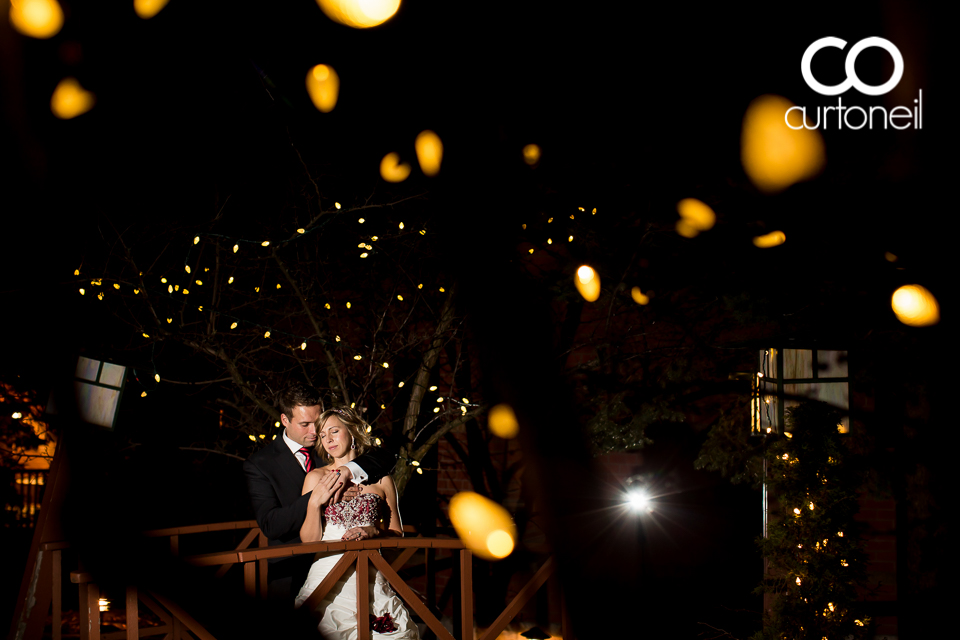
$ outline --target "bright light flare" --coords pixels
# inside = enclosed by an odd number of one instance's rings
[[[782,244],[785,242],[786,238],[785,234],[781,231],[777,230],[767,234],[759,236],[753,238],[753,244],[760,248],[771,248]]]
[[[596,271],[591,267],[587,265],[582,265],[577,271],[574,281],[577,289],[584,299],[590,302],[596,301],[599,297],[600,291],[600,278]]]
[[[83,88],[75,78],[67,77],[60,81],[56,87],[51,98],[51,110],[56,117],[65,120],[79,116],[93,108],[95,101],[94,95]]]
[[[433,177],[439,173],[443,154],[443,145],[438,135],[431,130],[426,130],[417,135],[415,142],[415,148],[418,160],[422,171],[426,176]]]
[[[898,320],[904,324],[915,327],[931,326],[938,323],[940,319],[939,305],[936,299],[929,290],[919,285],[914,284],[901,286],[893,294],[891,300],[891,306]]]
[[[506,404],[498,404],[491,408],[488,414],[488,426],[493,434],[501,438],[510,439],[516,437],[519,431],[519,424],[512,408]]]
[[[344,25],[360,29],[374,27],[387,21],[399,10],[400,0],[317,0],[318,4],[323,12],[331,19]]]
[[[451,499],[449,509],[450,518],[459,537],[470,550],[483,559],[498,560],[507,556],[514,550],[517,534],[515,524],[506,509],[495,502],[476,493],[467,491],[458,493]]]
[[[380,173],[383,179],[388,182],[397,183],[404,181],[409,175],[411,171],[410,165],[406,163],[401,163],[399,155],[393,151],[384,156],[380,164]]]
[[[653,510],[651,498],[649,494],[646,490],[638,488],[630,490],[627,494],[627,502],[632,510],[636,512],[642,512],[651,513]]]
[[[64,20],[63,10],[56,0],[13,0],[11,4],[9,14],[10,23],[18,31],[24,35],[40,39],[47,39],[57,34],[62,27]]]
[[[825,163],[825,151],[823,139],[818,131],[805,128],[795,130],[788,127],[785,121],[785,114],[793,105],[788,99],[774,95],[765,95],[757,98],[750,104],[744,117],[741,140],[741,158],[744,169],[749,178],[758,189],[767,193],[779,192],[793,184],[816,176],[822,169]]]
[[[340,81],[337,74],[331,66],[324,64],[318,64],[308,71],[306,78],[306,85],[308,93],[316,108],[323,113],[327,113],[333,110],[338,99]]]
[[[531,166],[537,165],[541,157],[541,150],[539,146],[535,144],[529,144],[523,147],[523,158],[525,163]]]
[[[676,224],[676,230],[681,236],[689,238],[695,237],[702,231],[707,231],[715,225],[716,215],[710,207],[701,201],[693,198],[686,198],[677,203],[677,209],[681,218]]]
[[[169,0],[134,0],[134,9],[138,16],[143,19],[150,19],[156,15],[168,4]]]

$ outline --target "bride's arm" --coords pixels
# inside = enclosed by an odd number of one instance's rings
[[[311,492],[304,522],[300,529],[300,538],[302,542],[321,541],[323,533],[323,511],[327,504],[333,491],[342,484],[338,474],[332,473],[325,469],[317,469],[308,473],[304,480],[302,495]]]
[[[403,530],[400,516],[397,505],[398,501],[397,490],[391,475],[386,475],[378,483],[384,490],[386,502],[389,508],[390,514],[387,530],[384,534],[388,536],[403,537]]]

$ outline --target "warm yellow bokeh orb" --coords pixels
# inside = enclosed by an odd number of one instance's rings
[[[134,9],[138,16],[143,19],[148,19],[153,17],[156,15],[168,4],[169,0],[134,0]]]
[[[497,530],[490,533],[487,538],[486,546],[490,553],[497,558],[505,558],[514,550],[514,541],[508,532],[501,530]]]
[[[677,203],[677,210],[681,217],[676,226],[677,233],[685,237],[692,238],[701,232],[711,229],[715,224],[716,216],[713,210],[707,205],[701,201],[693,198],[686,198]]]
[[[489,499],[474,492],[467,491],[456,494],[450,501],[449,516],[459,537],[472,552],[483,559],[492,560],[502,559],[511,553],[516,543],[517,534],[515,525],[509,513],[504,507]]]
[[[741,140],[741,159],[746,174],[757,188],[768,193],[778,192],[797,182],[812,178],[820,172],[825,163],[825,150],[823,140],[818,131],[804,128],[795,130],[786,125],[785,113],[794,105],[788,99],[775,95],[764,95],[754,100],[749,106],[744,117]]]
[[[939,305],[936,299],[929,290],[919,285],[903,285],[895,291],[891,299],[891,305],[894,312],[899,321],[909,326],[920,327],[933,325],[938,323],[940,318]]]
[[[9,15],[11,25],[22,34],[32,37],[42,39],[50,38],[59,32],[63,25],[64,19],[63,11],[59,4],[56,0],[12,0]]]
[[[401,182],[407,178],[411,171],[410,165],[406,163],[401,163],[399,155],[395,152],[391,152],[384,156],[380,165],[380,172],[383,179],[389,182],[397,183]]]
[[[778,230],[759,236],[753,238],[753,244],[760,248],[769,248],[783,244],[786,239],[785,234],[781,231]]]
[[[443,154],[443,145],[438,135],[431,130],[425,130],[418,135],[415,141],[415,148],[419,164],[424,174],[431,177],[437,175],[439,172]]]
[[[631,290],[631,297],[636,303],[640,305],[644,305],[649,304],[650,300],[649,296],[643,294],[640,288],[635,286]]]
[[[323,12],[331,19],[342,24],[356,28],[370,28],[384,23],[396,14],[400,4],[400,0],[316,0]]]
[[[309,70],[306,77],[306,85],[309,96],[317,109],[323,113],[327,113],[333,110],[338,99],[340,81],[338,76],[331,66],[323,64],[318,64]]]
[[[64,79],[57,85],[51,98],[51,110],[56,117],[62,119],[70,119],[89,111],[94,106],[95,98],[93,94],[83,88],[75,78],[69,77]]]
[[[519,425],[514,412],[510,406],[506,404],[498,404],[491,408],[488,414],[488,427],[493,434],[501,438],[508,439],[515,438],[519,431]]]
[[[539,162],[541,155],[541,150],[539,146],[535,144],[529,144],[523,147],[523,156],[525,163],[532,166],[537,164]]]
[[[578,270],[574,279],[576,288],[585,300],[592,302],[599,298],[600,290],[600,277],[592,267],[583,264]]]

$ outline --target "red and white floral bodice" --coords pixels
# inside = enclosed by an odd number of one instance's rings
[[[325,509],[324,513],[325,519],[324,534],[323,538],[328,540],[328,532],[333,536],[335,530],[342,532],[335,535],[338,540],[343,531],[356,527],[365,526],[376,526],[382,517],[382,512],[385,507],[385,502],[381,496],[373,492],[362,494],[354,499],[329,505]]]

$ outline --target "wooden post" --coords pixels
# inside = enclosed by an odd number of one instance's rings
[[[268,599],[268,559],[259,560],[259,576],[260,598],[264,600]],[[260,548],[264,548],[268,546],[268,539],[261,531],[258,536],[258,545]]]
[[[58,549],[51,551],[51,572],[52,594],[52,636],[53,640],[62,640],[62,551]]]
[[[100,614],[99,607],[100,591],[96,582],[79,582],[80,594],[80,599],[79,603],[80,613],[80,634],[81,640],[100,640]]]
[[[125,604],[126,618],[126,640],[138,640],[139,636],[139,612],[137,590],[136,586],[128,586],[126,589],[126,600]]]
[[[461,623],[462,629],[461,636],[461,640],[474,640],[474,627],[473,604],[472,581],[472,552],[468,549],[461,549],[460,554],[461,594]]]
[[[171,535],[169,539],[170,552],[173,557],[179,557],[179,535]]]
[[[370,552],[366,551],[360,551],[358,555],[356,569],[357,609],[357,618],[358,640],[371,640],[371,628],[369,620],[369,565],[367,561]]]
[[[256,577],[257,563],[253,561],[243,563],[244,585],[246,595],[252,599],[256,597]]]

